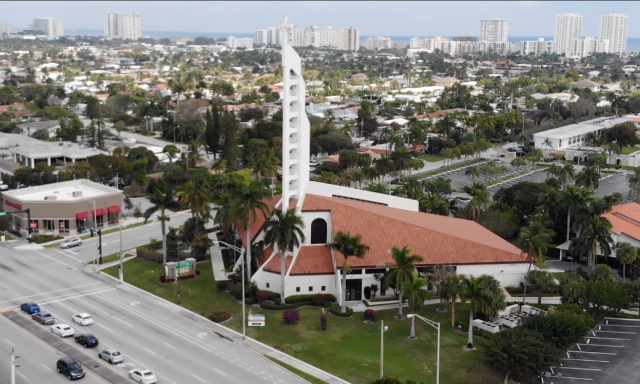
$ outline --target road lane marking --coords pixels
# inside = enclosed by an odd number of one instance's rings
[[[176,384],[167,378],[167,377],[160,375],[163,379],[167,380],[169,383],[174,384]]]
[[[37,251],[34,252],[37,253],[47,258],[57,262],[69,268],[76,270],[78,270],[78,269],[63,262],[59,260],[45,254],[41,252]]]
[[[111,288],[103,289],[105,288],[100,288],[97,290],[93,291],[75,295],[76,296],[65,297],[53,300],[40,301],[38,305],[44,305],[63,301],[77,298],[109,291],[115,290],[117,288]],[[20,308],[17,304],[16,306],[9,307],[2,309],[11,309],[16,310]]]
[[[52,372],[52,368],[51,370],[50,368],[43,364],[40,365],[45,368],[51,372]]]
[[[54,251],[65,256],[66,256],[79,262],[82,262],[82,260],[76,258],[65,252],[60,251],[56,249],[53,249],[53,251]],[[68,251],[66,252],[72,252],[70,251],[66,250]],[[77,256],[77,253],[73,253],[76,254]]]
[[[134,326],[128,323],[105,311],[91,304],[90,304],[83,300],[79,299],[78,300],[86,304],[87,305],[92,307],[97,310],[107,314],[115,319],[129,326],[130,327],[134,328]]]
[[[0,304],[7,303],[5,302],[10,302],[20,300],[27,298],[54,293],[72,289],[84,287],[92,285],[100,284],[104,284],[101,282],[93,282],[95,283],[86,284],[73,287],[60,289],[31,295],[17,298],[5,301],[0,302]]]
[[[218,369],[212,367],[213,369],[222,374],[226,376],[227,376],[227,374]]]
[[[176,348],[165,342],[162,343],[168,346],[173,349],[177,349]]]
[[[27,379],[26,376],[25,376],[21,373],[17,371],[15,372],[18,374],[26,380]]]
[[[193,375],[193,376],[203,382],[207,383],[208,382],[203,379],[199,377],[194,374]]]
[[[15,345],[7,339],[5,337],[5,341],[6,341],[13,346]]]
[[[157,353],[154,352],[146,348],[142,348],[152,354],[157,356]]]

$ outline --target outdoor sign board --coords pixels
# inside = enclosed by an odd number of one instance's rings
[[[265,326],[266,315],[264,314],[249,314],[248,319],[248,325],[251,326]]]

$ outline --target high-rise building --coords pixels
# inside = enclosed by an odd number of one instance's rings
[[[442,50],[443,43],[449,41],[447,38],[443,38],[438,36],[439,37],[429,38],[425,38],[424,41],[424,48],[429,51],[433,51],[437,49]]]
[[[141,15],[138,13],[128,13],[112,12],[110,13],[105,13],[104,18],[104,34],[105,38],[110,39],[117,38],[135,40],[142,38],[142,24]]]
[[[34,21],[32,30],[41,31],[45,35],[49,37],[56,37],[64,35],[64,24],[60,21],[53,18],[35,18]]]
[[[254,43],[253,39],[249,38],[237,38],[233,36],[229,36],[227,41],[228,45],[229,48],[234,49],[242,48],[249,49],[253,49],[253,43]]]
[[[54,24],[54,35],[57,36],[64,36],[64,24],[62,21],[56,20]]]
[[[441,51],[452,56],[486,52],[492,52],[504,55],[515,52],[515,43],[511,42],[489,42],[485,41],[473,42],[463,42],[446,40],[441,43]]]
[[[480,41],[491,42],[507,42],[508,26],[508,20],[504,19],[492,19],[490,20],[481,20],[481,36]]]
[[[409,45],[410,49],[421,49],[425,48],[425,39],[423,38],[413,37],[415,38],[410,39],[410,43]]]
[[[620,54],[626,52],[628,25],[628,16],[614,12],[606,15],[601,15],[600,26],[600,31],[599,38],[609,40],[609,53],[613,53]]]
[[[590,55],[594,53],[606,53],[610,52],[610,44],[609,40],[605,39],[598,39],[591,37],[585,37],[583,38],[575,39],[571,41],[570,45],[570,49],[566,55],[569,56],[585,57]]]
[[[4,23],[0,23],[0,34],[4,33],[8,33],[12,32],[12,25],[10,24]]]
[[[536,56],[544,54],[551,54],[556,51],[555,47],[557,43],[554,41],[544,40],[544,38],[538,38],[538,40],[532,41],[521,41],[520,49],[521,55],[525,56],[533,53]]]
[[[371,37],[364,40],[363,44],[364,48],[373,50],[374,49],[392,48],[392,42],[391,38],[377,36],[379,37]]]
[[[566,13],[561,15],[557,15],[556,18],[554,40],[556,43],[556,53],[561,54],[569,55],[571,51],[571,47],[572,41],[581,38],[583,22],[583,15],[572,13]]]
[[[338,44],[337,49],[342,50],[354,51],[358,51],[360,47],[360,33],[359,29],[351,27],[344,27],[339,29],[338,30]]]
[[[465,35],[461,36],[455,36],[451,39],[454,41],[465,42],[477,42],[478,40],[479,39],[475,36],[468,36]]]
[[[256,45],[269,45],[269,30],[267,29],[257,29],[255,33],[255,36],[254,41]]]

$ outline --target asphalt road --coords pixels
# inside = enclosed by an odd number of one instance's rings
[[[125,356],[125,364],[116,368],[124,374],[134,367],[146,367],[159,376],[159,383],[179,384],[210,383],[305,383],[277,365],[233,342],[208,333],[206,329],[184,317],[168,311],[100,281],[79,270],[80,261],[87,256],[80,252],[72,255],[53,249],[39,251],[27,250],[12,250],[2,247],[0,251],[0,309],[17,309],[22,302],[34,301],[40,304],[44,311],[50,312],[61,322],[65,322],[75,328],[77,333],[89,331],[98,337],[102,346],[120,349]],[[70,317],[79,312],[89,312],[96,322],[92,325],[85,327],[73,324]],[[39,344],[18,342],[22,355],[35,353],[34,349],[43,349]],[[142,235],[132,232],[126,238],[127,244],[135,244]],[[51,382],[34,380],[28,383],[46,383]],[[83,247],[90,248],[86,242]]]

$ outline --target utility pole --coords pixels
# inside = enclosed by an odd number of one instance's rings
[[[122,249],[122,224],[121,222],[119,227],[120,243],[120,260],[119,277],[121,284],[123,281],[123,259],[124,255]]]
[[[99,256],[99,260],[98,264],[101,265],[102,265],[103,260],[102,257],[102,244],[101,239],[102,231],[101,229],[97,231],[98,235],[98,246]]]
[[[15,348],[12,348],[11,355],[11,384],[15,384],[16,382],[15,377],[16,373],[15,368],[20,367],[20,365],[16,365],[15,363],[15,359],[18,358],[20,358],[20,356],[15,356],[14,349]]]

